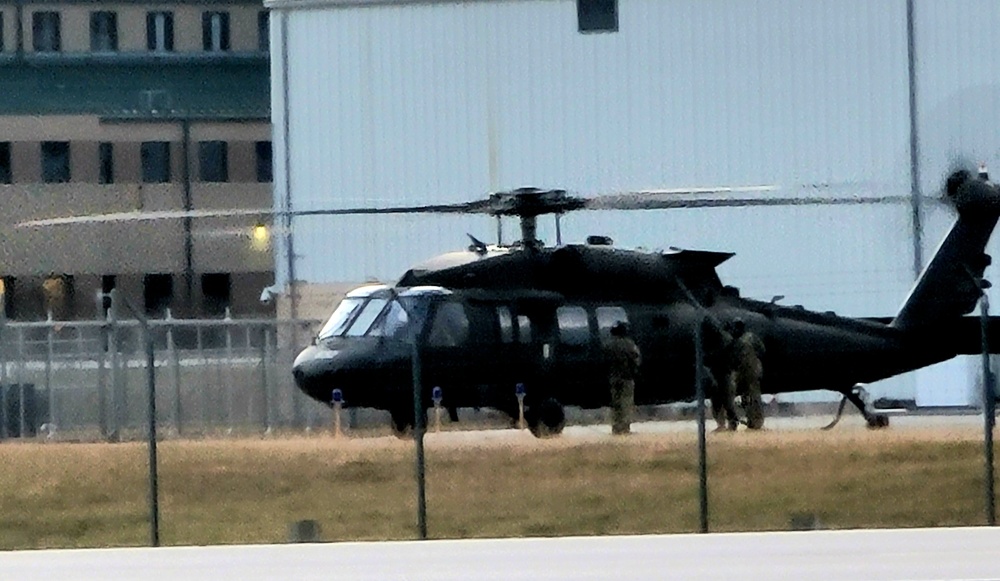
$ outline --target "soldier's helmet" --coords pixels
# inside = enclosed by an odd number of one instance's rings
[[[732,321],[731,326],[734,335],[738,336],[744,333],[746,328],[745,323],[742,318],[737,318]]]
[[[628,333],[628,326],[626,322],[622,321],[618,321],[610,328],[610,333],[615,336],[626,336]]]

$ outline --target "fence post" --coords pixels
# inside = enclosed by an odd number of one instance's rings
[[[223,366],[225,370],[226,398],[228,427],[227,434],[232,435],[234,431],[234,387],[233,359],[232,336],[232,328],[230,312],[228,305],[225,310],[224,324],[226,333],[225,337],[226,349],[226,364]]]
[[[271,392],[271,386],[268,376],[268,361],[271,356],[271,333],[269,327],[263,326],[263,342],[261,350],[261,383],[264,399],[264,406],[265,434],[270,434],[273,429],[273,422]]]
[[[108,439],[109,435],[108,431],[107,414],[106,358],[109,345],[109,334],[110,310],[105,312],[103,307],[105,295],[99,292],[97,296],[98,311],[103,323],[98,329],[97,382],[98,416],[99,430],[102,438]]]
[[[24,328],[18,327],[18,357],[17,374],[19,390],[19,418],[20,438],[25,438],[26,432],[25,395],[25,387],[24,383],[25,379],[25,348]]]
[[[6,350],[4,347],[4,332],[6,325],[6,315],[4,302],[0,299],[0,439],[5,439],[9,437],[9,430],[8,432],[9,421],[7,405],[7,365]],[[4,294],[0,294],[0,298],[3,298]]]
[[[47,350],[45,364],[45,387],[49,410],[48,411],[49,434],[57,426],[56,417],[55,395],[52,385],[52,366],[54,354],[54,323],[51,309],[47,315]]]
[[[253,393],[248,377],[248,382],[246,392],[246,399],[247,403],[246,414],[246,427],[249,429],[254,425],[254,400]],[[247,324],[248,325],[244,325],[244,351],[248,357],[252,346],[252,339],[251,326]]]
[[[108,312],[108,349],[110,356],[109,379],[112,404],[111,417],[113,426],[110,432],[110,439],[116,441],[122,441],[122,395],[120,387],[121,381],[121,376],[119,348],[119,339],[117,321],[117,307],[113,299]]]
[[[181,436],[183,432],[181,389],[181,370],[178,353],[174,336],[174,327],[171,311],[168,307],[166,310],[166,318],[167,324],[166,333],[167,347],[172,369],[173,387],[173,417],[175,430],[177,435]]]

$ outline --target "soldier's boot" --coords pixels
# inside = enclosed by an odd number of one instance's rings
[[[755,430],[762,429],[764,424],[764,418],[762,397],[759,382],[753,380],[748,387],[748,392],[745,398],[745,406],[747,417],[747,428]]]

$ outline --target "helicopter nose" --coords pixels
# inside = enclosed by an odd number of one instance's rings
[[[295,359],[292,366],[292,374],[297,387],[311,397],[321,401],[330,401],[324,392],[331,392],[330,384],[337,367],[337,361],[338,351],[316,346],[310,346],[303,350]]]

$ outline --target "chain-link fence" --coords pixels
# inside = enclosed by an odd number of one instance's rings
[[[137,319],[117,319],[111,314],[106,320],[76,321],[2,322],[0,333],[0,437],[58,436],[65,438],[121,440],[141,438],[146,429],[147,378],[143,328]],[[314,423],[327,421],[322,407],[296,390],[289,370],[296,351],[292,337],[306,337],[317,321],[262,319],[185,320],[168,318],[148,321],[154,348],[158,419],[168,434],[190,436],[233,433],[266,432],[283,428],[310,428]]]

